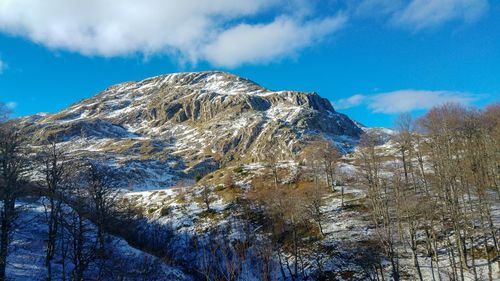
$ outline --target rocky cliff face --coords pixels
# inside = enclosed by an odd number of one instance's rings
[[[143,179],[133,179],[135,183],[149,185],[148,181],[171,183],[176,178],[212,170],[228,163],[260,161],[271,150],[280,152],[282,158],[290,157],[300,152],[310,139],[321,136],[335,142],[341,150],[348,151],[363,132],[358,125],[346,116],[335,111],[329,101],[314,93],[287,91],[270,91],[249,80],[227,73],[215,71],[211,72],[180,73],[158,76],[138,82],[128,82],[115,85],[89,99],[83,100],[56,114],[31,116],[21,119],[36,146],[55,141],[74,154],[99,159],[111,166],[115,166],[117,173],[127,173],[133,170],[135,175],[143,175]]]

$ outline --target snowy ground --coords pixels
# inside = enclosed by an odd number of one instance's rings
[[[44,265],[47,234],[47,228],[45,220],[45,210],[41,200],[33,200],[20,201],[18,205],[21,211],[20,216],[16,222],[6,270],[9,280],[44,280],[47,273]],[[127,263],[127,270],[136,270],[145,260],[150,264],[154,264],[159,266],[160,278],[155,280],[190,280],[190,278],[178,270],[167,265],[150,255],[134,248],[125,241],[116,237],[112,237],[108,244],[112,246],[113,255],[116,259]],[[60,257],[56,256],[53,263],[53,273],[61,269]],[[88,276],[93,276],[90,272]]]
[[[357,280],[361,279],[366,270],[354,260],[361,251],[366,251],[364,247],[376,238],[365,205],[366,190],[352,186],[344,186],[345,196],[345,207],[341,208],[340,186],[336,186],[336,192],[328,194],[325,199],[327,203],[323,209],[325,216],[323,224],[325,235],[321,240],[311,240],[304,252],[304,262],[311,275],[320,261],[323,271],[334,273],[336,280]],[[215,212],[210,216],[206,216],[205,207],[200,199],[201,193],[200,187],[186,186],[172,189],[129,193],[125,195],[138,206],[144,206],[151,220],[172,227],[179,235],[198,236],[206,233],[218,227],[228,224],[234,224],[234,211],[230,203],[214,192],[214,200],[211,204],[211,209]],[[446,253],[441,253],[440,260],[441,271],[438,278],[438,271],[431,272],[430,259],[422,254],[419,257],[423,275],[425,280],[437,280],[451,280],[448,273],[449,269]],[[400,256],[401,269],[404,273],[403,280],[413,280],[405,277],[409,274],[414,275],[413,263],[410,253]],[[486,260],[478,260],[478,276],[486,280],[487,276]],[[263,165],[244,165],[244,171],[251,173],[259,173]],[[341,164],[340,169],[343,173],[350,174],[354,173],[356,169],[351,164]],[[248,189],[248,181],[240,178],[236,183],[244,194]],[[493,264],[494,278],[500,280],[498,265]],[[466,280],[475,280],[471,271],[465,273]],[[385,263],[386,276],[390,276],[390,265]],[[350,273],[349,278],[343,278],[340,273]],[[500,219],[500,212],[497,208],[495,217]],[[238,230],[234,228],[232,235],[236,238]]]

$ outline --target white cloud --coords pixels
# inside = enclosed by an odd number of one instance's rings
[[[297,51],[314,43],[330,33],[342,27],[346,20],[345,16],[339,15],[338,16],[304,22],[290,17],[281,17],[268,24],[260,24],[256,25],[242,24],[236,26],[223,32],[210,44],[204,48],[204,56],[210,61],[217,65],[233,67],[241,63],[256,62],[266,62],[280,57],[292,55]]]
[[[168,1],[162,0],[94,0],[78,1],[56,0],[0,0],[0,31],[24,37],[53,49],[67,50],[83,54],[109,57],[136,54],[169,54],[193,63],[204,60],[223,66],[234,66],[244,63],[252,63],[268,61],[290,55],[340,28],[341,18],[331,18],[315,19],[310,11],[311,7],[306,1],[266,0],[241,1],[227,0],[201,0],[195,1],[173,0]],[[271,12],[277,17],[274,21],[260,22],[256,16]],[[286,40],[286,45],[268,36],[271,31],[277,32],[276,36]],[[298,38],[296,34],[302,34],[302,43],[290,44],[290,38]],[[296,9],[283,8],[287,2],[296,5]],[[229,58],[222,58],[222,54],[227,51],[231,52]],[[249,32],[248,39],[241,32]],[[259,40],[265,48],[258,47]],[[229,41],[231,46],[223,45]]]
[[[366,98],[366,96],[359,94],[357,94],[345,99],[341,99],[332,103],[336,109],[347,109],[353,107],[355,107],[361,105]]]
[[[379,113],[391,114],[421,110],[427,110],[435,106],[450,102],[458,103],[467,105],[479,99],[479,95],[462,92],[442,91],[433,91],[408,89],[372,95],[354,95],[349,98],[339,100],[333,103],[339,109],[345,109],[362,105],[368,107],[372,112]]]
[[[357,15],[370,16],[381,16],[386,17],[391,24],[417,31],[427,29],[431,29],[452,21],[472,22],[480,18],[488,10],[489,6],[488,0],[413,0],[409,1],[395,0],[365,0],[360,2],[356,9]]]
[[[426,29],[441,25],[447,22],[455,20],[460,20],[466,22],[474,21],[484,14],[488,7],[488,0],[435,0],[431,1],[427,0],[413,0],[406,8],[394,15],[393,21],[397,24],[409,27],[416,30]]]
[[[440,91],[410,90],[401,90],[377,95],[371,97],[368,106],[369,108],[378,113],[398,113],[419,110],[429,109],[434,106],[449,102],[452,102],[464,104],[469,104],[479,98],[477,96],[467,93],[460,92]]]

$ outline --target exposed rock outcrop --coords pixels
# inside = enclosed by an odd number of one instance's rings
[[[212,71],[208,72],[178,73],[149,78],[139,82],[128,82],[115,85],[91,98],[79,102],[56,114],[38,115],[21,119],[28,133],[32,134],[34,145],[55,141],[83,154],[97,155],[116,164],[132,160],[161,160],[186,170],[189,174],[205,172],[234,161],[251,162],[266,156],[272,146],[279,147],[283,157],[290,157],[300,152],[310,139],[321,136],[335,142],[341,150],[349,150],[358,139],[362,131],[359,126],[345,115],[336,112],[329,101],[314,93],[290,91],[271,91],[249,80],[225,72]],[[138,149],[154,143],[154,149]]]

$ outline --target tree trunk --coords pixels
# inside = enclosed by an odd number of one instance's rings
[[[341,190],[341,206],[344,207],[344,185],[342,185]]]
[[[411,249],[413,254],[413,258],[414,264],[416,270],[420,281],[423,281],[422,273],[420,267],[418,259],[417,250],[417,246],[415,237],[415,233],[412,233],[410,234],[411,238]]]
[[[0,247],[0,281],[6,280],[6,262],[8,254],[9,238],[11,227],[12,220],[15,207],[15,200],[10,198],[3,199],[3,207],[1,221]]]

